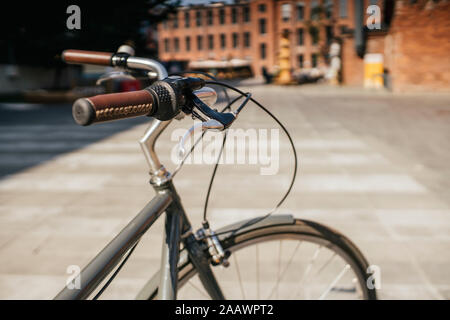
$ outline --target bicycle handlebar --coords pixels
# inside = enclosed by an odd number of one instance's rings
[[[150,91],[144,89],[139,91],[107,94],[98,95],[90,98],[81,98],[75,101],[72,111],[74,120],[80,125],[86,126],[95,123],[145,115],[150,115],[154,109],[154,99]]]
[[[81,98],[75,101],[73,108],[73,117],[78,124],[85,126],[95,123],[134,117],[145,115],[151,116],[163,121],[169,120],[175,117],[186,103],[186,97],[194,90],[198,90],[204,86],[204,80],[199,78],[182,78],[176,79],[168,78],[162,81],[157,81],[147,88],[139,91],[98,95],[90,98]]]
[[[66,63],[75,64],[89,64],[109,66],[112,65],[112,61],[113,53],[105,52],[88,51],[82,50],[77,50],[69,49],[62,52],[62,58]]]
[[[62,60],[70,64],[88,64],[109,66],[133,69],[139,69],[151,71],[156,73],[159,80],[165,79],[168,75],[166,69],[159,62],[152,59],[131,56],[130,54],[122,52],[116,53],[90,51],[69,49],[62,52]]]
[[[214,96],[214,101],[217,96],[214,90],[210,92],[203,92],[203,98],[195,95],[194,90],[198,90],[205,86],[205,80],[198,78],[173,78],[167,77],[167,72],[163,66],[154,60],[130,56],[130,54],[123,52],[113,53],[77,50],[69,49],[62,53],[63,60],[68,63],[79,64],[92,64],[135,69],[142,69],[155,72],[160,80],[155,82],[146,89],[134,92],[117,93],[100,95],[89,98],[78,99],[73,106],[73,118],[79,124],[85,126],[95,123],[134,117],[145,115],[154,117],[159,120],[164,121],[173,119],[181,110],[203,121],[214,120],[210,125],[216,128],[224,129],[229,127],[236,117],[238,113],[222,113],[212,109],[202,101],[208,100],[208,96]]]

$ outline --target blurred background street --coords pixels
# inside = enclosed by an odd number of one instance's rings
[[[381,267],[381,298],[396,299],[450,298],[449,253],[450,247],[450,167],[450,97],[446,95],[397,95],[323,86],[285,87],[254,84],[243,86],[279,117],[293,135],[300,161],[300,171],[293,192],[279,212],[325,223],[347,235],[359,246],[370,262]],[[122,121],[85,128],[72,123],[70,105],[16,105],[0,104],[0,168],[2,176],[0,184],[0,298],[52,298],[65,283],[67,266],[73,264],[83,266],[152,198],[154,192],[148,183],[145,161],[137,141],[145,131],[145,119]],[[288,184],[292,165],[292,158],[286,138],[281,135],[280,174],[273,176],[259,176],[259,166],[243,165],[225,165],[220,167],[212,198],[210,216],[214,228],[245,218],[257,216],[270,210]],[[162,220],[145,237],[126,266],[105,294],[106,298],[133,298],[141,286],[159,267]],[[212,167],[204,165],[186,165],[175,181],[194,226],[199,227],[205,192]],[[235,128],[275,128],[274,123],[254,106],[249,106],[236,124]],[[164,164],[173,169],[169,155],[176,142],[170,138],[174,128],[189,127],[193,120],[185,118],[182,122],[175,121],[156,146]],[[48,115],[44,121],[36,116],[42,112]]]
[[[13,3],[0,23],[0,215],[0,299],[51,299],[66,283],[68,265],[84,266],[125,226],[154,195],[145,159],[138,143],[148,124],[149,118],[141,117],[84,127],[74,124],[71,105],[77,98],[109,93],[136,91],[147,87],[157,79],[156,70],[140,70],[126,59],[134,56],[157,60],[171,73],[193,70],[205,72],[249,92],[280,119],[292,136],[299,158],[299,169],[294,190],[277,213],[291,213],[296,217],[321,222],[344,233],[360,248],[371,264],[379,267],[381,272],[379,296],[384,299],[450,299],[450,13],[450,2],[443,0],[225,0],[147,0],[124,2],[71,0],[58,2]],[[261,175],[259,164],[225,164],[219,167],[209,206],[209,217],[213,229],[244,219],[263,215],[272,209],[289,186],[294,160],[288,141],[280,129],[279,169],[276,175]],[[127,265],[101,298],[134,298],[143,283],[159,269],[163,218],[143,238]],[[200,226],[206,192],[213,165],[187,163],[174,181],[194,227]],[[193,120],[187,116],[182,122],[174,120],[159,140],[157,147],[161,160],[171,172],[177,165],[172,161],[180,130],[190,128]],[[254,105],[248,105],[233,125],[233,129],[269,130],[278,128],[275,122]],[[98,51],[97,58],[82,61],[95,64],[75,64],[62,53],[66,49]],[[215,109],[225,105],[222,95]]]

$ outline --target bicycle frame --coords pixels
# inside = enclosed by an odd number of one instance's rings
[[[157,194],[138,214],[78,275],[80,284],[79,288],[70,288],[66,286],[55,298],[66,300],[88,298],[97,287],[119,263],[126,252],[132,248],[142,236],[162,214],[166,212],[158,294],[158,299],[176,299],[177,289],[177,268],[179,256],[180,242],[182,238],[192,264],[197,270],[201,281],[207,291],[213,299],[224,299],[222,292],[212,272],[209,260],[193,234],[191,226],[169,174],[160,163],[154,149],[157,138],[171,121],[162,122],[152,118],[152,122],[140,142],[150,168],[151,182]]]
[[[329,243],[333,250],[343,257],[347,264],[344,271],[352,264],[361,283],[369,283],[365,274],[368,264],[360,252],[346,237],[327,227],[307,220],[294,219],[292,215],[263,216],[238,222],[220,229],[214,234],[206,221],[203,225],[203,229],[194,234],[189,220],[183,207],[179,196],[173,184],[173,178],[180,166],[171,175],[160,162],[154,149],[157,139],[163,131],[170,124],[171,120],[162,122],[153,118],[140,143],[149,167],[150,181],[157,194],[128,224],[77,276],[75,283],[80,285],[73,288],[67,285],[54,299],[88,299],[118,264],[118,272],[128,256],[121,262],[126,253],[132,251],[142,237],[159,217],[165,212],[165,220],[160,270],[145,285],[138,294],[137,299],[177,299],[178,280],[182,286],[196,271],[204,288],[212,299],[226,299],[212,271],[211,265],[228,265],[228,259],[234,250],[245,247],[245,242],[254,243],[259,240],[267,240],[294,235],[321,245]],[[160,80],[168,74],[164,68],[152,60],[129,57],[128,67],[154,71]],[[199,100],[210,99],[212,106],[218,97],[214,90],[205,88],[194,92]],[[341,271],[336,279],[321,297],[328,293],[344,273]],[[375,291],[370,291],[364,296],[373,299],[377,297]],[[180,250],[180,242],[184,243],[184,249]],[[247,94],[247,102],[251,95]],[[278,274],[277,286],[280,279]]]

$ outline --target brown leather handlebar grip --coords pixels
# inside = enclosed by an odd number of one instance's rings
[[[111,59],[113,54],[108,52],[99,52],[93,51],[75,50],[71,49],[63,51],[62,56],[63,60],[67,63],[76,64],[85,64],[102,65],[107,66],[111,65]]]
[[[99,95],[88,98],[81,98],[75,101],[72,111],[74,120],[80,125],[86,126],[95,123],[134,117],[145,115],[151,115],[155,109],[154,98],[151,92],[144,89],[144,90],[129,92],[106,94]]]

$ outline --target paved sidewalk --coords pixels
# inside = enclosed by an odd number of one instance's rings
[[[291,195],[279,213],[291,212],[297,217],[319,221],[340,230],[356,243],[371,263],[381,267],[381,299],[450,299],[450,291],[450,182],[450,96],[413,95],[403,96],[331,89],[326,87],[286,87],[251,85],[247,90],[277,115],[290,131],[296,144],[300,164],[297,182]],[[119,122],[87,128],[78,127],[70,122],[70,106],[62,106],[57,113],[65,120],[40,123],[39,118],[22,120],[12,117],[0,124],[0,299],[32,298],[51,299],[64,285],[67,277],[66,268],[70,265],[85,265],[155,194],[149,185],[145,162],[137,142],[146,128],[141,119],[124,123]],[[260,167],[247,165],[225,165],[219,169],[210,204],[211,224],[216,227],[265,213],[276,203],[289,182],[292,159],[287,141],[280,131],[280,170],[277,176],[263,176],[259,174]],[[159,267],[162,224],[162,218],[144,238],[133,256],[105,295],[109,298],[133,298],[139,288]],[[194,226],[199,226],[204,198],[212,167],[207,165],[186,165],[178,175],[175,182]],[[254,106],[249,106],[242,114],[234,128],[276,128],[275,124]],[[162,162],[173,170],[170,155],[176,142],[170,137],[176,128],[188,128],[192,120],[175,123],[159,140],[158,149]],[[0,105],[0,115],[11,107]]]

